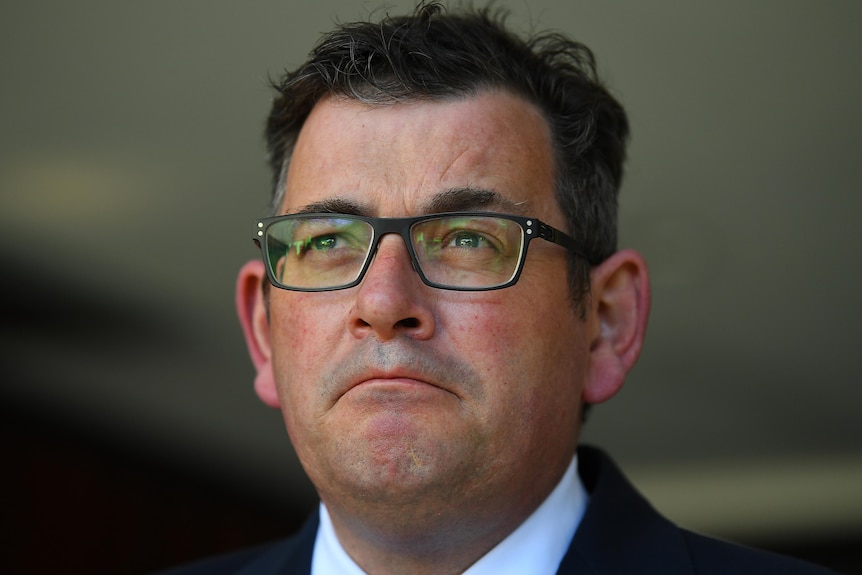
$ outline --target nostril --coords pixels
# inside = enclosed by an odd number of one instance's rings
[[[414,328],[419,326],[419,322],[417,318],[412,317],[410,318],[406,318],[398,322],[398,324],[406,328]]]

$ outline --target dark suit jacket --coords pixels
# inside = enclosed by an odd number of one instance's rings
[[[793,559],[716,540],[681,529],[656,512],[625,478],[613,462],[603,452],[583,445],[578,452],[579,474],[590,497],[588,507],[569,548],[559,567],[558,574],[597,575],[629,574],[694,575],[765,575],[770,574],[793,575],[824,575],[832,572],[823,568]],[[297,535],[280,542],[208,560],[165,573],[175,575],[309,575],[319,516],[315,513]]]

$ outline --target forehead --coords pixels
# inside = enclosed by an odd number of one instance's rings
[[[317,104],[300,132],[289,168],[283,212],[293,212],[333,200],[343,200],[362,207],[370,215],[399,216],[423,213],[441,195],[455,190],[472,189],[493,192],[505,206],[521,206],[535,216],[548,218],[556,204],[553,191],[553,156],[548,124],[536,108],[522,99],[504,92],[487,92],[465,98],[440,101],[415,101],[385,105],[367,105],[353,100],[328,98]]]

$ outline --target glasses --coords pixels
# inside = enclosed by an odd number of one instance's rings
[[[539,238],[562,246],[583,258],[583,250],[572,237],[534,218],[484,212],[457,212],[405,218],[380,218],[328,213],[316,213],[285,215],[259,219],[254,240],[261,250],[269,279],[276,287],[297,291],[328,291],[348,288],[358,285],[369,267],[380,240],[385,234],[396,233],[404,239],[414,268],[424,283],[432,287],[450,290],[473,291],[501,289],[515,284],[521,272],[530,241]]]

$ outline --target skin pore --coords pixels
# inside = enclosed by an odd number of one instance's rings
[[[546,241],[533,241],[517,285],[497,291],[459,292],[428,288],[413,271],[404,241],[396,235],[386,235],[361,285],[340,291],[309,293],[269,289],[268,314],[260,286],[265,279],[261,262],[246,264],[240,275],[237,303],[257,372],[256,390],[265,403],[280,409],[296,452],[330,514],[339,540],[354,560],[369,573],[460,573],[515,529],[555,487],[576,450],[582,401],[599,402],[613,396],[639,353],[649,298],[644,266],[637,253],[621,252],[594,269],[588,313],[583,320],[570,302],[565,250]],[[553,154],[547,125],[537,108],[510,93],[489,91],[464,99],[408,102],[373,107],[342,98],[319,101],[300,133],[288,172],[283,212],[330,211],[386,217],[400,217],[454,210],[500,211],[535,217],[563,230],[567,227],[555,200]]]

